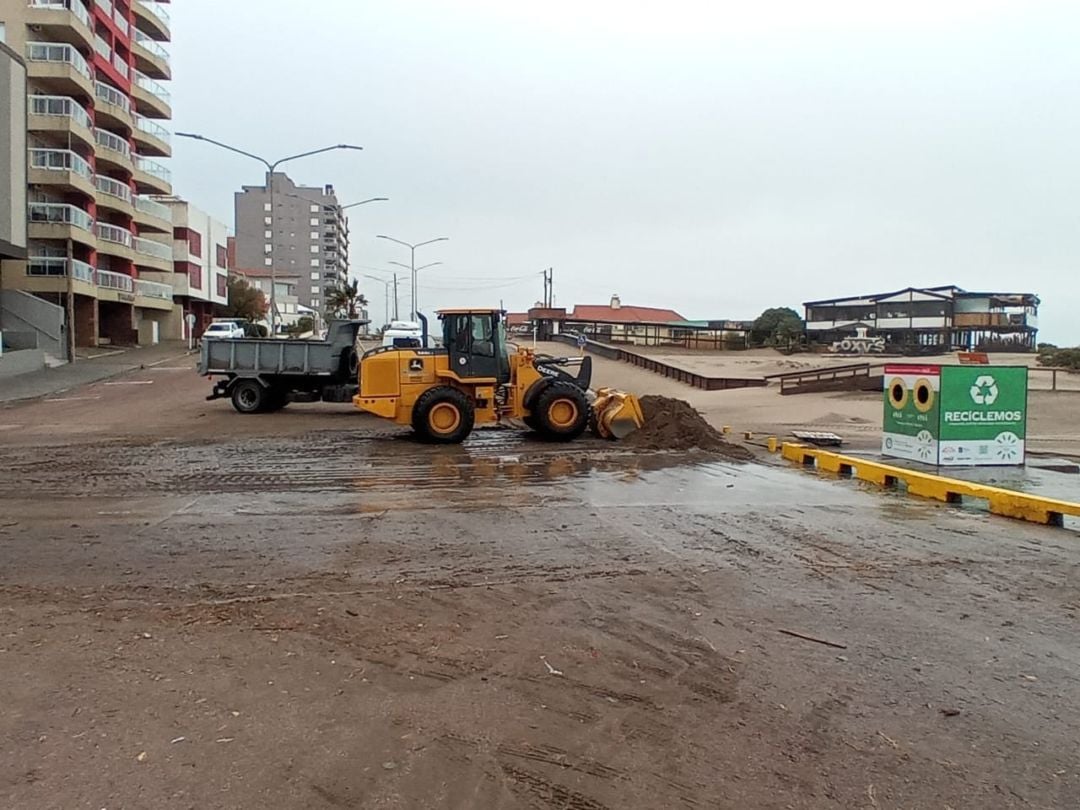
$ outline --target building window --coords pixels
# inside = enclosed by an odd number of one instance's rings
[[[190,253],[198,257],[202,258],[202,239],[201,234],[189,228],[187,234]]]
[[[320,249],[318,245],[311,245],[310,248],[310,252],[313,253],[318,253]]]
[[[317,226],[320,224],[320,220],[317,218],[311,218],[309,222],[310,226]]]
[[[316,294],[320,292],[320,287],[317,285],[311,285],[310,289],[312,294]]]
[[[313,272],[311,272],[310,275],[311,280],[318,280],[321,274],[317,271]]]
[[[269,266],[273,265],[272,264],[272,258],[268,257],[264,259],[264,265]]]
[[[269,202],[267,202],[263,204],[263,209],[265,212],[269,212],[272,210],[271,205]]]
[[[309,211],[313,213],[316,213],[320,211],[320,206],[318,205],[313,204],[312,206],[311,204]]]
[[[269,227],[272,223],[272,218],[270,217],[264,217],[264,224]]]
[[[227,251],[225,246],[218,244],[216,246],[216,263],[219,268],[227,268]]]
[[[216,280],[216,289],[218,297],[227,297],[227,277],[219,274],[215,276]]]
[[[189,285],[191,289],[202,290],[202,268],[194,263],[186,262],[181,264],[185,269],[188,275]]]
[[[313,267],[319,267],[320,265],[320,260],[316,258],[310,260],[310,266]]]
[[[311,231],[310,234],[310,239],[314,240],[318,240],[319,236],[319,232],[317,231]]]
[[[272,244],[268,243],[264,243],[264,253],[268,254],[272,252]]]
[[[6,42],[6,27],[4,22],[0,22],[0,42]]]
[[[265,230],[264,233],[264,239],[268,239],[272,238],[272,231],[270,230]]]
[[[319,307],[320,301],[318,298],[313,298],[312,301],[312,307],[317,309]]]

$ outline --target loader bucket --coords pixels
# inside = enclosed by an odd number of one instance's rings
[[[644,425],[644,419],[640,404],[636,396],[628,393],[611,389],[600,389],[597,393],[597,399],[593,405],[596,417],[595,422],[597,433],[601,436],[607,438],[622,439]]]

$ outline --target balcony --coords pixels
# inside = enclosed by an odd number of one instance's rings
[[[71,97],[55,95],[29,95],[28,100],[28,130],[32,132],[45,132],[54,133],[65,141],[70,136],[77,138],[87,146],[94,145],[91,120],[88,111]]]
[[[171,133],[155,121],[136,114],[134,118],[135,129],[132,136],[139,154],[163,157],[170,157],[172,153],[171,148]]]
[[[28,25],[46,34],[48,39],[89,48],[93,43],[93,26],[87,6],[80,0],[29,0],[26,21]]]
[[[172,78],[170,57],[168,52],[156,41],[139,30],[135,30],[132,40],[132,52],[136,69],[151,78],[167,80]]]
[[[97,204],[99,208],[107,208],[129,217],[134,216],[134,207],[130,187],[126,184],[113,178],[97,174],[94,178],[94,184],[97,191]]]
[[[111,59],[112,66],[118,73],[120,75],[126,79],[128,79],[130,74],[130,68],[128,64],[118,52],[113,52]]]
[[[138,266],[156,270],[169,271],[173,269],[173,260],[171,243],[167,245],[153,240],[140,237],[134,237],[133,244],[136,253],[135,262]]]
[[[46,42],[28,42],[26,47],[28,77],[36,80],[37,85],[58,95],[78,95],[93,96],[93,70],[81,52],[72,45]]]
[[[132,158],[130,145],[125,139],[113,133],[103,129],[98,128],[94,131],[97,147],[95,155],[99,166],[104,163],[124,171],[132,171]]]
[[[95,116],[97,124],[126,130],[132,127],[131,110],[131,101],[127,95],[111,85],[101,81],[96,81],[94,86],[95,94]]]
[[[95,281],[97,288],[130,294],[134,293],[134,279],[124,274],[105,270],[95,270]]]
[[[31,256],[26,263],[26,280],[19,286],[29,292],[57,293],[66,291],[69,285],[68,278],[72,279],[71,286],[76,293],[89,296],[95,296],[94,267],[84,262],[59,256]]]
[[[134,201],[136,211],[134,217],[136,223],[139,227],[140,232],[152,231],[171,234],[173,230],[172,221],[172,212],[170,208],[144,196],[135,196]]]
[[[95,226],[95,232],[98,238],[98,244],[97,249],[99,253],[110,255],[129,261],[134,261],[133,242],[133,234],[125,228],[107,223],[97,222]]]
[[[134,283],[134,293],[138,298],[151,299],[151,301],[142,302],[136,301],[137,305],[147,305],[160,308],[160,302],[167,302],[166,308],[171,309],[173,301],[173,289],[171,285],[143,279],[136,279]]]
[[[130,26],[126,15],[122,13],[119,7],[116,7],[113,12],[113,20],[120,32],[126,37],[130,36]]]
[[[94,219],[88,212],[71,204],[42,202],[30,202],[28,206],[29,221],[28,226],[28,234],[31,239],[69,239],[93,247],[97,244],[93,233]]]
[[[168,90],[159,83],[139,71],[135,71],[132,87],[132,96],[136,103],[136,108],[138,112],[146,117],[164,119],[172,119],[171,102],[171,97]]]
[[[74,191],[93,197],[95,192],[93,184],[94,173],[88,161],[72,150],[35,148],[29,151],[28,180],[30,184],[55,186]]]
[[[167,41],[171,40],[169,14],[164,4],[147,0],[135,0],[131,4],[136,28],[158,41]]]
[[[171,194],[171,172],[159,163],[136,154],[134,160],[134,171],[133,176],[137,186],[138,193],[142,195],[151,194]]]

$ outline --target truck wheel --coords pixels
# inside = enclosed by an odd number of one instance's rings
[[[417,400],[413,408],[412,425],[416,433],[425,441],[441,444],[461,443],[473,429],[475,418],[474,404],[464,392],[448,386],[439,386],[424,392]]]
[[[358,378],[359,366],[359,358],[355,347],[348,347],[342,351],[340,362],[340,376],[346,380],[355,382]]]
[[[539,425],[539,434],[550,439],[567,441],[579,438],[588,426],[590,407],[584,392],[571,382],[555,381],[538,396],[531,415]]]
[[[269,398],[269,392],[257,380],[240,380],[233,385],[231,392],[231,401],[236,411],[247,414],[260,412],[265,409]]]

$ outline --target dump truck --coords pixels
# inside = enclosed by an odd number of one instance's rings
[[[622,438],[644,424],[640,404],[634,395],[612,389],[590,390],[591,358],[560,358],[543,356],[524,346],[510,352],[506,336],[504,313],[499,309],[451,309],[438,312],[442,325],[442,348],[428,349],[427,321],[420,315],[424,333],[419,347],[389,346],[366,351],[360,361],[360,390],[352,402],[359,409],[413,428],[421,439],[434,443],[447,444],[463,442],[476,425],[521,422],[547,439],[567,441],[577,438],[590,426],[602,438]]]
[[[359,330],[368,320],[335,320],[330,323],[325,340],[293,339],[206,339],[202,341],[198,372],[215,381],[208,399],[229,398],[237,412],[247,414],[279,410],[290,402],[350,402],[358,392],[358,375],[359,361],[356,347]]]

